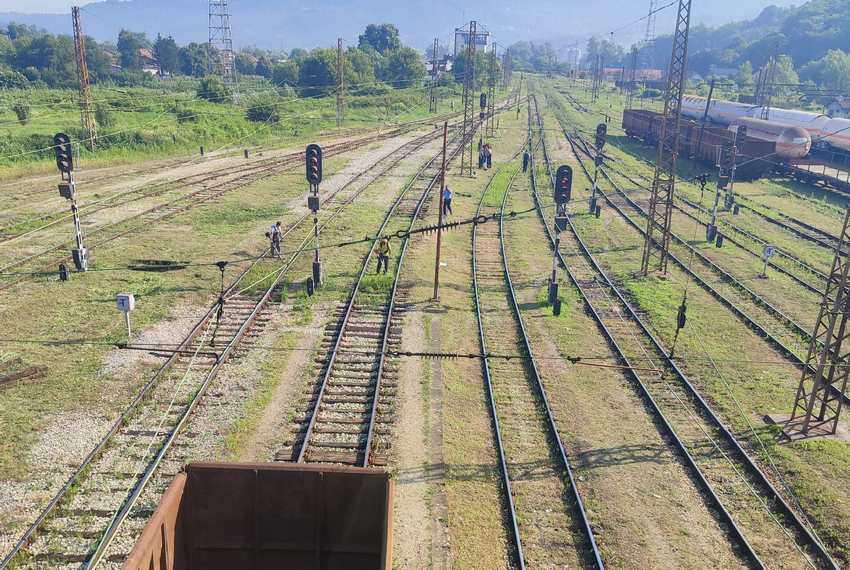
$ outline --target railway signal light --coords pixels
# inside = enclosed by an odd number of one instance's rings
[[[605,145],[607,137],[607,126],[605,123],[601,123],[596,127],[595,141],[595,145],[598,151],[602,152],[601,151]]]
[[[322,150],[320,146],[316,144],[309,144],[306,149],[306,180],[315,186],[320,183],[322,179]]]
[[[572,173],[572,168],[566,165],[563,165],[558,168],[556,175],[555,198],[555,202],[560,205],[568,203],[571,199]]]
[[[73,171],[74,167],[73,160],[73,150],[70,137],[64,133],[59,133],[54,136],[54,149],[56,157],[57,167],[62,174],[68,174]]]
[[[487,106],[487,94],[483,92],[480,95],[480,109],[483,111]]]

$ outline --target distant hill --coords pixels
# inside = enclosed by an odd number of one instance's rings
[[[779,8],[774,5],[764,9],[756,18],[728,24],[714,28],[695,26],[691,33],[689,49],[689,69],[706,75],[712,67],[733,68],[748,60],[756,68],[762,66],[774,52],[789,55],[797,68],[822,57],[831,49],[839,49],[850,53],[850,0],[812,0],[798,7]],[[672,40],[669,35],[659,37],[652,49],[642,49],[641,57],[646,58],[650,52],[655,61],[669,61]]]
[[[550,40],[557,44],[586,40],[589,34],[606,35],[609,30],[640,18],[647,10],[648,2],[641,0],[596,0],[592,3],[581,0],[491,0],[484,2],[437,0],[432,1],[414,0],[395,1],[383,0],[234,0],[231,5],[234,40],[237,46],[251,45],[272,49],[329,45],[339,36],[351,43],[368,23],[391,22],[399,28],[406,44],[424,47],[437,35],[445,42],[449,41],[453,28],[472,18],[478,19],[504,44],[520,40]],[[84,31],[99,40],[114,40],[121,28],[147,32],[152,38],[158,33],[173,35],[178,42],[205,41],[207,37],[207,2],[203,0],[105,0],[84,6]],[[756,15],[761,6],[738,0],[714,0],[694,5],[694,21],[719,24]],[[38,14],[0,13],[0,23],[12,21],[39,26],[53,33],[70,33],[70,16],[66,14]],[[643,35],[643,23],[638,23],[618,33],[617,42],[626,43]],[[672,8],[658,15],[658,33],[672,29]],[[795,0],[773,0],[787,6]]]

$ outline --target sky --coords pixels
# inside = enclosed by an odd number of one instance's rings
[[[84,5],[90,2],[83,0],[77,2],[66,0],[0,0],[0,11],[10,11],[30,13],[62,13],[70,11],[71,5]]]

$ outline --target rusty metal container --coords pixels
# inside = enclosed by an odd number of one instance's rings
[[[197,463],[188,465],[172,482],[123,566],[123,570],[264,570],[269,569],[390,570],[392,555],[392,510],[393,482],[383,470],[322,465]]]
[[[720,148],[734,140],[734,133],[724,128],[707,126],[702,132],[699,124],[693,121],[681,120],[680,125],[679,150],[681,156],[696,159],[711,167],[717,163]],[[775,156],[776,147],[775,143],[747,136],[738,145],[736,180],[751,180],[760,178],[770,171],[778,160]],[[662,121],[662,114],[653,111],[637,109],[626,109],[623,116],[623,128],[627,136],[641,139],[650,144],[657,144],[660,137]]]

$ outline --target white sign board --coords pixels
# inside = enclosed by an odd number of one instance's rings
[[[135,300],[133,294],[127,293],[119,293],[116,298],[117,308],[124,313],[128,313],[134,310],[135,306]]]

